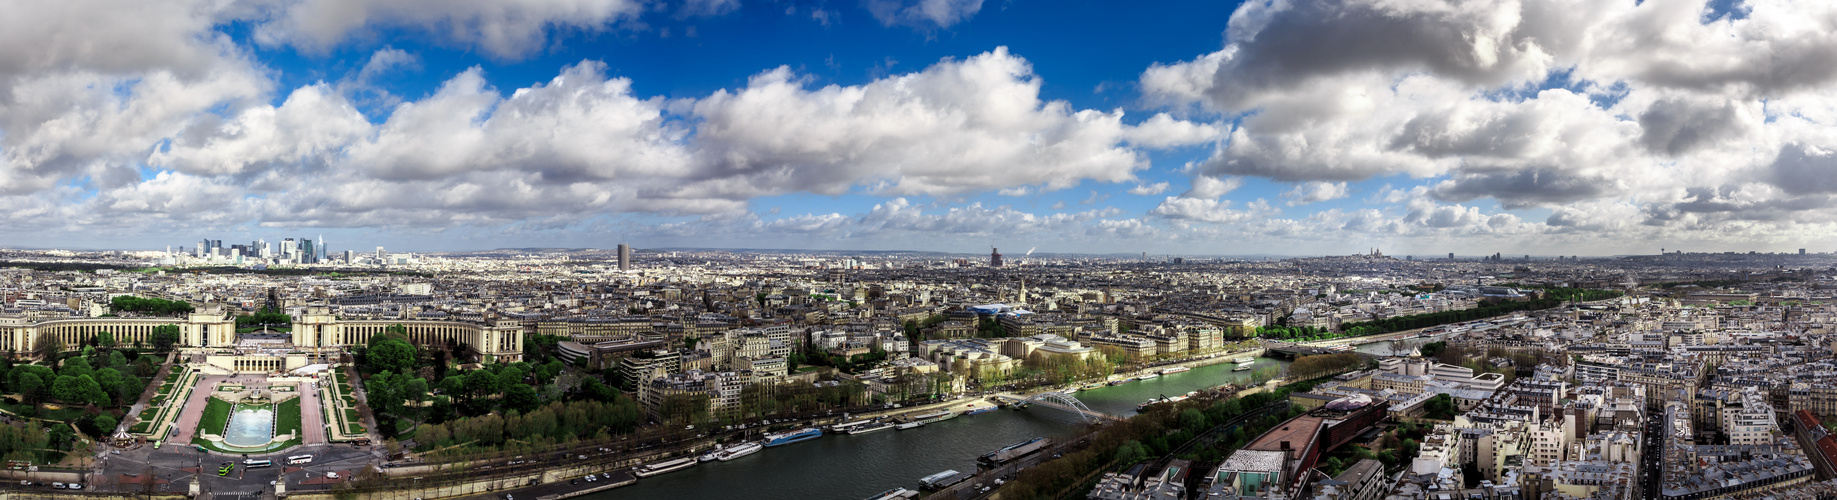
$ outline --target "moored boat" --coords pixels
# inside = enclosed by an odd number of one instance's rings
[[[1045,448],[1052,441],[1043,437],[1038,437],[1018,443],[993,451],[978,458],[979,461],[994,465],[999,465]]]
[[[885,430],[893,428],[895,424],[889,423],[878,423],[857,427],[850,429],[847,433],[853,435]]]
[[[1160,375],[1166,375],[1183,372],[1190,371],[1191,368],[1183,366],[1161,370]]]
[[[688,468],[697,464],[697,459],[693,457],[684,457],[645,465],[634,468],[631,472],[638,477],[649,477]]]
[[[755,453],[763,449],[762,445],[756,442],[749,442],[727,448],[715,454],[718,461],[730,461],[734,459]]]
[[[806,428],[798,430],[772,434],[767,434],[765,437],[764,447],[769,447],[780,446],[809,440],[818,438],[823,434],[822,430],[814,428]]]
[[[913,421],[899,424],[896,427],[897,430],[907,430],[916,428],[921,427],[926,423],[922,421]]]

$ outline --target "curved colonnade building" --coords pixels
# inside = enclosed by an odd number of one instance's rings
[[[304,366],[310,355],[344,350],[350,346],[366,344],[373,336],[381,334],[390,326],[400,324],[406,328],[409,342],[424,346],[460,344],[477,353],[483,362],[511,362],[520,360],[523,348],[523,328],[521,322],[487,317],[483,322],[412,319],[342,320],[333,315],[324,307],[309,307],[306,313],[294,321],[288,341],[239,342],[234,319],[216,307],[207,307],[184,318],[141,318],[95,317],[52,319],[35,319],[23,314],[0,314],[0,351],[29,357],[40,334],[48,332],[56,336],[67,349],[74,349],[103,332],[111,333],[119,343],[152,345],[154,328],[164,325],[177,325],[180,331],[179,346],[209,356],[208,363],[239,371],[276,371]]]

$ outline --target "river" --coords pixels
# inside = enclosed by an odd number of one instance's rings
[[[582,497],[588,500],[742,498],[757,500],[858,499],[897,487],[918,488],[917,479],[943,470],[976,471],[976,457],[998,448],[1038,436],[1062,438],[1070,435],[1083,421],[1072,413],[1036,405],[1025,410],[999,410],[977,415],[968,415],[910,430],[890,430],[858,435],[827,435],[816,440],[773,448],[728,462],[703,463],[690,469],[639,480],[636,484]],[[1076,397],[1094,410],[1120,416],[1134,415],[1135,406],[1159,395],[1178,395],[1199,389],[1246,381],[1254,371],[1233,372],[1234,364],[1226,362],[1147,380],[1077,392]],[[1286,365],[1286,361],[1259,357],[1256,366]]]
[[[1355,346],[1355,350],[1359,352],[1384,356],[1392,356],[1393,354],[1390,348],[1391,341],[1380,341]],[[1419,347],[1424,344],[1431,343],[1437,341],[1444,340],[1448,335],[1446,332],[1432,336],[1405,340],[1404,343],[1412,347]]]

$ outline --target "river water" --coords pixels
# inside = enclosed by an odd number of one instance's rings
[[[1384,356],[1389,356],[1393,355],[1390,346],[1391,342],[1387,341],[1381,341],[1355,346],[1355,350],[1359,352]],[[1429,337],[1425,337],[1405,340],[1404,343],[1412,347],[1420,347],[1421,345],[1445,339],[1449,335],[1444,333]]]
[[[1076,414],[1037,405],[1024,410],[998,410],[977,415],[967,415],[909,430],[889,430],[857,435],[827,435],[816,440],[772,448],[728,462],[704,463],[688,469],[640,480],[636,484],[582,497],[589,500],[743,498],[757,500],[859,499],[897,487],[917,488],[919,478],[945,470],[976,471],[975,458],[997,448],[1040,436],[1058,439],[1070,435],[1083,422]],[[1132,415],[1137,404],[1161,395],[1174,396],[1200,389],[1246,381],[1254,371],[1233,372],[1234,364],[1227,362],[1146,380],[1078,392],[1074,395],[1093,410],[1119,416]],[[1259,357],[1256,368],[1285,365],[1286,361]],[[950,408],[960,412],[969,399]]]

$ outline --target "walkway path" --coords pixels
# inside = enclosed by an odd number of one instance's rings
[[[171,441],[184,445],[188,444],[192,441],[193,435],[206,406],[208,398],[215,390],[216,384],[229,378],[225,376],[205,376],[200,379],[182,409],[180,418],[176,424],[177,432],[175,436]]]
[[[326,443],[325,433],[326,427],[324,420],[324,409],[322,408],[318,390],[312,388],[312,384],[306,383],[300,385],[297,389],[300,399],[301,424],[304,444],[321,444]]]

